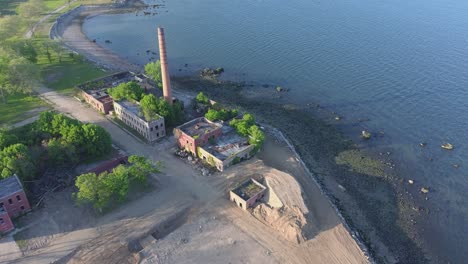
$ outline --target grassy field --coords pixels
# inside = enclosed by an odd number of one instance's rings
[[[37,64],[40,72],[41,82],[45,85],[62,93],[73,95],[75,86],[79,84],[108,74],[89,62],[76,55],[70,56],[69,50],[64,50],[62,60],[59,62],[57,54],[51,50],[51,61],[49,61],[41,44],[48,39],[48,32],[55,19],[60,14],[56,14],[40,25],[36,32],[35,36],[32,40],[39,56]],[[50,108],[47,103],[43,102],[40,98],[35,95],[16,95],[9,96],[7,105],[0,102],[0,127],[11,125],[36,115],[37,109],[46,109]],[[18,5],[27,0],[0,0],[0,16],[7,15],[16,15],[16,10]],[[68,3],[68,0],[43,0],[48,12],[52,11],[61,6]],[[71,4],[71,6],[64,9],[63,13],[80,4],[99,3],[107,3],[111,0],[81,0]]]
[[[87,62],[76,62],[70,59],[68,59],[59,63],[59,62],[49,64],[45,64],[40,66],[41,70],[41,74],[43,82],[46,86],[62,93],[70,94],[74,94],[74,87],[78,84],[103,76],[109,74],[103,71],[92,64]]]
[[[37,115],[41,112],[46,110],[50,108],[50,106],[38,97],[34,95],[15,95],[9,96],[6,104],[0,102],[0,127],[9,126],[26,119]]]

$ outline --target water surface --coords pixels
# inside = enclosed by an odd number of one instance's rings
[[[433,190],[425,206],[430,206],[430,249],[443,259],[455,263],[463,263],[468,253],[468,204],[467,200],[468,186],[467,160],[468,101],[468,1],[458,0],[365,0],[323,1],[297,0],[285,1],[243,0],[231,1],[209,0],[167,0],[154,17],[131,14],[98,16],[85,21],[84,30],[89,37],[103,43],[105,39],[113,40],[111,45],[102,44],[134,62],[144,64],[152,57],[159,58],[146,50],[157,51],[156,26],[165,26],[171,70],[175,74],[186,74],[188,70],[204,66],[224,66],[228,78],[280,85],[291,89],[287,98],[298,105],[317,101],[348,119],[370,118],[364,127],[374,132],[385,131],[385,136],[381,142],[394,150],[392,155],[408,178],[414,179],[418,186],[428,186]],[[455,145],[455,151],[442,150],[440,146],[445,141]],[[427,142],[427,147],[421,148],[419,142]],[[459,164],[460,168],[455,168],[452,164]]]

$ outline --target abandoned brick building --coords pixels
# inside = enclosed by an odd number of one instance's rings
[[[16,175],[10,177],[0,181],[0,232],[4,233],[10,231],[14,228],[11,219],[25,213],[30,210],[30,206],[25,193],[22,185],[19,179]]]

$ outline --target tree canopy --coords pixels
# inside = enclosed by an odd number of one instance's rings
[[[141,156],[129,156],[129,166],[120,165],[115,168],[109,173],[105,172],[98,175],[94,173],[88,173],[78,176],[75,182],[75,186],[79,189],[74,195],[78,204],[91,204],[96,209],[102,212],[104,210],[109,208],[113,205],[112,201],[123,202],[127,198],[128,192],[132,184],[136,184],[140,185],[146,183],[149,174],[159,172],[160,164],[152,162]]]
[[[258,151],[262,145],[264,141],[265,137],[264,134],[256,124],[255,126],[255,121],[254,116],[248,113],[245,113],[242,118],[243,119],[233,119],[230,123],[231,127],[232,125],[240,135],[249,137],[249,142],[250,144],[255,146],[255,150]]]
[[[88,160],[108,154],[111,150],[111,140],[110,136],[103,128],[93,124],[85,124],[61,114],[50,112],[42,112],[38,120],[28,125],[8,131],[0,131],[0,173],[1,177],[8,177],[15,173],[22,179],[33,179],[41,169],[74,164],[81,160]]]
[[[199,103],[206,105],[210,104],[209,103],[209,99],[203,92],[199,92],[196,97],[196,101]]]
[[[229,110],[222,108],[221,110],[209,109],[205,116],[208,120],[213,121],[221,120],[225,121],[235,117],[238,115],[238,110],[235,109]]]
[[[162,89],[162,80],[161,69],[161,65],[159,60],[152,62],[146,64],[144,68],[146,75],[150,77],[155,83],[156,81],[157,86]]]
[[[124,99],[126,99],[132,101],[140,101],[142,98],[143,93],[144,95],[144,89],[134,81],[131,81],[126,83],[122,83],[117,86],[113,88],[109,88],[108,91],[109,95],[115,100],[118,101]]]
[[[14,56],[14,54],[9,53],[0,47],[0,95],[4,103],[6,103],[7,95],[17,93],[27,93],[31,91],[34,84],[39,78],[39,74],[36,66],[29,61],[23,57]]]
[[[183,111],[182,107],[180,103],[176,102],[171,106],[167,101],[162,98],[157,98],[151,94],[147,94],[149,95],[144,95],[140,101],[141,110],[146,120],[150,120],[154,118],[158,115],[162,116],[165,120],[166,126],[173,126],[183,121]]]

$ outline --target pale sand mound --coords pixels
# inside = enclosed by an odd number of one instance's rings
[[[292,242],[300,243],[305,241],[304,237],[302,234],[302,227],[306,224],[306,220],[302,212],[297,208],[289,208],[287,205],[279,209],[271,208],[264,204],[261,204],[253,209],[252,214],[258,219],[263,222],[267,224],[284,236],[285,239]]]
[[[264,174],[265,180],[270,188],[274,191],[274,193],[279,199],[283,204],[291,208],[296,207],[300,209],[303,214],[307,214],[309,211],[303,199],[301,186],[299,184],[293,176],[287,173],[275,169],[271,169],[266,173]]]
[[[271,169],[263,175],[265,184],[268,188],[268,191],[264,199],[265,203],[269,205],[261,204],[253,209],[252,213],[256,218],[272,227],[272,228],[280,233],[288,240],[292,242],[300,243],[305,241],[302,230],[307,221],[304,215],[309,212],[302,197],[302,190],[298,182],[289,174],[275,169]]]

